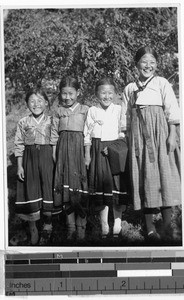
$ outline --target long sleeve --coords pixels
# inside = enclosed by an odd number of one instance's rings
[[[131,89],[131,84],[127,85],[129,86],[126,86],[123,92],[122,97],[122,102],[121,119],[121,130],[124,131],[128,131],[130,127],[131,117],[131,105],[133,90],[131,94],[132,87]]]
[[[126,131],[127,125],[126,115],[127,113],[127,100],[125,95],[123,93],[123,99],[121,107],[121,113],[120,124],[121,132]]]
[[[181,114],[177,99],[176,98],[175,94],[171,85],[165,78],[162,78],[161,90],[163,102],[163,106],[166,118],[168,123],[171,124],[179,124],[181,116],[179,115]]]
[[[56,145],[59,137],[59,119],[56,115],[55,117],[53,117],[51,128],[50,144],[52,145]]]
[[[23,155],[24,149],[25,149],[24,132],[23,127],[23,123],[22,121],[18,121],[20,122],[18,123],[15,137],[14,144],[15,144],[14,151],[15,157],[22,157]]]
[[[89,108],[86,119],[84,126],[84,145],[91,145],[91,135],[94,125],[94,119],[92,117],[91,112],[91,108]]]

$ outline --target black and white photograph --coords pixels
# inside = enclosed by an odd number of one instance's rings
[[[182,93],[181,74],[181,18],[180,5],[168,3],[137,5],[76,7],[51,6],[47,7],[3,7],[3,65],[4,122],[6,182],[5,187],[7,192],[5,219],[7,223],[6,242],[7,247],[12,250],[16,247],[34,247],[40,249],[47,247],[75,248],[98,247],[105,249],[111,247],[137,247],[179,247],[183,246],[182,235],[182,142],[182,128],[181,97]]]

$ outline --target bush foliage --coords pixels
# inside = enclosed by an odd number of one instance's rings
[[[24,91],[31,85],[46,82],[47,87],[56,92],[58,80],[62,77],[70,74],[78,77],[81,84],[82,93],[84,98],[89,97],[94,93],[94,83],[102,74],[114,76],[120,91],[123,89],[126,84],[136,76],[136,72],[133,60],[136,49],[141,46],[147,44],[155,48],[159,56],[159,73],[167,78],[171,76],[176,71],[177,63],[177,59],[174,54],[178,52],[177,25],[177,7],[154,7],[142,8],[138,7],[136,8],[106,8],[72,9],[13,9],[9,10],[8,15],[4,23],[5,70],[5,74],[12,86],[17,90]]]

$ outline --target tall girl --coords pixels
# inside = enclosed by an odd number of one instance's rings
[[[17,197],[15,205],[16,211],[22,219],[28,221],[31,237],[31,244],[34,245],[38,243],[39,239],[39,233],[37,227],[36,221],[40,219],[40,215],[45,215],[46,224],[44,230],[52,230],[51,218],[51,214],[53,210],[53,191],[52,187],[53,179],[53,167],[52,148],[50,145],[51,117],[47,113],[47,109],[49,105],[49,101],[45,92],[40,88],[32,88],[27,94],[25,99],[29,110],[30,110],[31,114],[22,118],[18,123],[15,138],[15,155],[17,158],[17,163],[18,167],[17,172],[18,176],[17,189]]]
[[[121,230],[121,224],[122,212],[126,210],[127,196],[126,180],[122,172],[122,174],[113,175],[112,172],[109,161],[109,147],[118,141],[120,136],[121,126],[120,122],[121,114],[121,106],[113,103],[115,99],[116,93],[115,84],[111,78],[101,78],[96,84],[96,88],[95,88],[98,104],[89,108],[84,130],[85,139],[85,159],[87,168],[89,168],[89,189],[91,201],[91,205],[93,205],[96,211],[100,213],[100,218],[102,237],[107,237],[110,231],[108,219],[109,213],[109,205],[113,206],[114,221],[113,232],[114,236],[117,236]],[[124,146],[120,146],[120,148]]]
[[[176,127],[180,121],[180,112],[177,100],[170,84],[165,78],[156,75],[157,63],[158,57],[156,51],[149,47],[142,47],[136,52],[135,59],[136,66],[139,72],[139,79],[131,83],[126,86],[123,94],[123,106],[127,108],[127,133],[129,141],[130,153],[130,163],[134,206],[135,210],[144,209],[148,239],[159,241],[160,237],[153,223],[153,215],[159,207],[163,217],[163,236],[167,238],[172,235],[171,220],[172,207],[181,204],[180,186],[179,159],[179,147],[177,141],[177,136]]]
[[[56,165],[54,185],[54,202],[55,206],[62,206],[66,212],[67,220],[68,234],[67,238],[72,240],[77,228],[77,238],[84,239],[86,227],[86,213],[88,202],[88,192],[87,177],[84,156],[84,137],[83,133],[86,116],[88,110],[88,106],[80,104],[78,100],[80,86],[76,78],[70,77],[66,77],[61,80],[59,87],[59,99],[60,105],[56,113],[56,115],[53,121],[53,125],[51,135],[51,143],[53,146],[53,154]]]

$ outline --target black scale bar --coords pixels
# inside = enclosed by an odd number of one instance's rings
[[[25,271],[23,272],[7,272],[5,276],[7,279],[20,278],[73,278],[77,277],[79,278],[84,277],[82,278],[91,277],[89,278],[96,277],[117,277],[117,271],[108,270],[102,271],[94,270],[96,271],[72,271],[56,272],[58,271],[52,272],[32,272],[26,273]]]
[[[61,263],[59,264],[66,263],[66,264],[71,263],[75,264],[78,263],[117,263],[119,262],[124,263],[128,263],[135,262],[133,263],[151,262],[149,263],[158,262],[184,262],[184,257],[158,257],[148,258],[150,257],[142,258],[118,258],[114,257],[116,258],[102,258],[96,259],[92,258],[80,259],[40,259],[20,260],[6,260],[6,265],[11,264],[24,264],[22,265],[31,264],[50,264]]]

